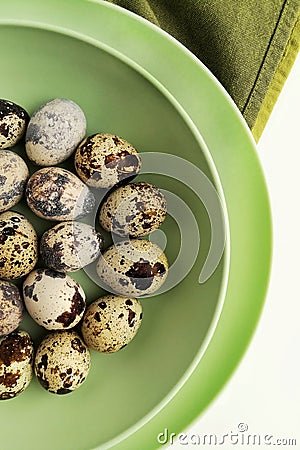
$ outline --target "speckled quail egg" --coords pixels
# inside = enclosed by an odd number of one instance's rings
[[[95,204],[95,200],[93,195],[80,179],[68,170],[57,167],[48,167],[36,171],[30,178],[27,184],[25,194],[28,205],[35,214],[42,218],[49,220],[63,221],[75,219],[83,216],[91,212]]]
[[[85,294],[81,286],[72,278],[66,274],[54,271],[50,269],[36,269],[28,275],[23,284],[23,295],[26,308],[31,317],[40,325],[49,330],[69,329],[75,326],[79,322],[83,315],[86,307],[85,298]]]
[[[88,347],[100,352],[109,353],[115,352],[125,347],[135,336],[142,322],[142,307],[140,303],[137,299],[112,295],[108,295],[100,298],[88,306],[83,319],[82,326],[82,332],[83,338]]]
[[[6,211],[19,202],[22,198],[27,180],[29,176],[29,171],[25,162],[19,155],[9,150],[1,150],[0,157],[0,212]]]
[[[0,278],[9,279],[16,279],[27,274],[33,269],[37,262],[38,256],[38,244],[37,235],[32,225],[24,215],[13,211],[7,211],[0,214]]]
[[[41,385],[49,392],[57,394],[66,394],[71,392],[80,387],[87,377],[90,367],[90,354],[88,348],[78,334],[75,332],[62,331],[48,334],[40,344],[37,351],[34,365],[37,378]]]
[[[86,120],[83,112],[77,104],[68,99],[59,98],[50,101],[43,105],[35,111],[29,122],[26,134],[26,151],[28,156],[31,161],[40,166],[53,166],[67,159],[73,152],[77,146],[85,136],[86,128]]]
[[[158,290],[167,278],[168,266],[167,258],[158,245],[146,240],[133,239],[129,241],[122,241],[108,248],[100,257],[97,264],[97,272],[99,276],[113,292],[126,296],[135,297],[151,294]]]
[[[75,154],[75,168],[80,178],[91,187],[100,188],[110,188],[124,180],[136,176],[141,167],[141,160],[135,148],[125,140],[115,135],[106,133],[98,133],[90,136],[83,141],[78,147]]]
[[[12,332],[17,328],[21,321],[23,316],[24,309],[23,304],[19,290],[15,285],[7,281],[0,280],[0,336],[8,334]]]
[[[40,241],[40,253],[45,265],[56,271],[63,272],[74,272],[91,263],[96,260],[99,256],[103,247],[103,239],[101,233],[97,232],[92,226],[79,222],[67,221],[56,225],[45,232]]]
[[[103,203],[100,210],[99,219],[101,225],[105,230],[110,231],[122,236],[139,237],[148,234],[158,228],[163,222],[166,216],[166,212],[167,206],[165,198],[161,191],[156,187],[148,183],[142,182],[136,182],[120,187],[112,192]]]
[[[0,149],[9,148],[15,145],[22,137],[25,132],[27,125],[29,121],[29,116],[25,110],[20,106],[8,100],[0,99]]]
[[[33,343],[28,333],[24,331],[14,331],[14,332],[6,336],[0,338],[0,400],[12,399],[21,393],[28,387],[33,375],[33,370],[32,366],[34,353]]]

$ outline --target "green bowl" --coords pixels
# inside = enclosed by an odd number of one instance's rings
[[[34,379],[26,391],[18,397],[0,404],[0,414],[2,430],[1,448],[76,450],[97,448],[136,449],[154,449],[160,447],[157,437],[164,429],[177,433],[199,415],[224,385],[244,353],[260,315],[269,275],[271,244],[271,230],[269,204],[265,185],[252,137],[236,107],[219,83],[197,59],[171,37],[146,21],[106,2],[54,0],[46,2],[14,0],[8,1],[0,0],[0,32],[2,69],[0,75],[1,97],[15,101],[32,113],[37,106],[55,97],[67,97],[78,103],[86,113],[89,134],[99,132],[112,132],[124,137],[146,156],[144,172],[138,179],[150,181],[169,192],[178,196],[173,219],[170,215],[162,227],[167,242],[165,250],[172,267],[177,264],[167,291],[151,298],[142,299],[144,318],[141,328],[133,342],[120,352],[110,355],[92,353],[92,367],[86,382],[74,393],[63,396],[48,394]],[[211,234],[212,216],[222,210],[227,241],[223,255],[203,284],[198,281],[212,243],[217,238]],[[201,172],[200,198],[208,185],[217,203],[204,204],[190,187],[193,183],[190,163]],[[72,275],[85,287],[89,303],[103,294],[103,290],[83,271]],[[27,316],[22,325],[38,342],[42,332]],[[40,235],[51,224],[30,216]],[[162,153],[173,162],[156,169]],[[189,256],[198,249],[197,230],[200,234],[200,248],[194,263]],[[21,143],[16,150],[24,156],[24,147]],[[189,271],[180,283],[175,283],[185,271]],[[154,151],[158,158],[147,159]],[[74,167],[71,158],[65,167]],[[25,206],[21,204],[16,209],[24,211]],[[163,235],[156,235],[155,239],[161,240]]]

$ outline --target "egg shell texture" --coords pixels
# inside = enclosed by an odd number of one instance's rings
[[[19,202],[23,195],[25,188],[26,182],[29,176],[29,171],[27,165],[21,157],[15,153],[9,150],[1,150],[0,157],[0,212],[6,211]]]
[[[35,111],[29,123],[26,134],[26,151],[30,160],[36,164],[42,166],[50,166],[55,165],[67,159],[72,153],[84,137],[86,130],[86,120],[83,112],[79,106],[71,100],[65,99],[55,99],[48,102]]]
[[[106,199],[101,207],[99,217],[100,224],[105,230],[110,231],[122,236],[137,237],[144,236],[157,229],[163,222],[166,216],[167,204],[162,192],[156,186],[143,182],[137,182],[120,187],[112,192]]]
[[[37,262],[38,256],[38,242],[37,235],[32,225],[24,215],[13,211],[7,211],[0,214],[0,278],[9,279],[17,279],[27,274],[33,269]]]
[[[58,167],[48,167],[36,171],[30,178],[27,184],[25,195],[28,205],[37,216],[49,220],[65,221],[75,219],[86,215],[91,212],[95,204],[94,196],[78,177],[69,171]]]
[[[6,335],[12,332],[17,328],[21,321],[23,316],[24,309],[23,304],[19,290],[15,285],[7,281],[0,280],[0,336]]]
[[[24,331],[16,331],[0,339],[0,399],[3,400],[14,398],[25,390],[28,386],[32,378],[33,372],[32,366],[34,353],[33,343],[28,333]]]
[[[0,99],[0,149],[10,148],[16,144],[22,137],[25,132],[27,125],[29,121],[29,116],[25,110],[20,106],[8,100]]]
[[[40,242],[40,254],[45,264],[52,269],[62,272],[76,271],[96,260],[99,256],[103,245],[103,239],[100,233],[89,225],[78,222],[67,221],[56,225],[52,228],[46,231],[43,235]]]
[[[90,186],[97,188],[110,188],[124,180],[136,176],[140,170],[141,166],[141,160],[135,148],[125,140],[118,136],[106,133],[98,133],[90,136],[83,141],[78,147],[75,154],[75,168],[80,178]]]
[[[83,319],[82,326],[82,333],[85,343],[91,348],[97,351],[107,353],[115,352],[125,347],[135,336],[141,324],[142,318],[142,307],[140,303],[137,299],[132,298],[109,295],[100,298],[94,302],[88,307]]]
[[[37,350],[34,367],[37,378],[41,385],[50,392],[57,394],[66,394],[71,392],[78,388],[85,380],[88,374],[90,367],[90,354],[88,348],[80,337],[76,332],[70,332],[64,331],[62,332],[56,332],[48,334],[41,343]]]
[[[113,292],[124,296],[137,297],[153,293],[159,289],[166,279],[168,270],[168,264],[166,256],[158,246],[147,240],[133,239],[129,241],[122,241],[110,247],[102,254],[97,263],[97,272],[99,276]]]
[[[85,307],[85,294],[81,286],[72,278],[66,274],[47,269],[37,269],[29,274],[23,284],[23,294],[26,308],[31,317],[40,325],[49,330],[69,329],[75,326],[80,320],[84,313]]]

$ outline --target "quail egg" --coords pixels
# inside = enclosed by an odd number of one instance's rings
[[[31,118],[26,133],[26,151],[28,156],[31,161],[40,166],[53,166],[67,159],[73,152],[77,146],[85,136],[86,128],[86,120],[83,112],[77,104],[68,99],[59,98],[50,101],[38,108]]]
[[[24,310],[22,301],[19,290],[15,285],[7,281],[0,280],[0,336],[8,334],[12,332],[17,328],[20,323],[22,319]]]
[[[20,156],[9,150],[1,150],[0,159],[0,212],[6,211],[18,203],[22,198],[27,180],[29,176],[29,172],[26,164]]]
[[[31,317],[40,325],[49,330],[69,329],[75,326],[83,316],[86,304],[85,301],[85,294],[81,286],[72,278],[66,274],[47,269],[37,269],[30,273],[23,284],[23,295],[26,308]]]
[[[125,179],[131,178],[137,175],[141,167],[141,160],[135,148],[125,140],[115,135],[106,133],[102,133],[92,135],[85,139],[78,147],[75,154],[75,168],[79,177],[91,187],[100,188],[110,188]]]
[[[90,304],[85,313],[82,324],[82,332],[83,338],[88,347],[100,352],[109,353],[115,352],[125,347],[135,336],[141,324],[142,318],[142,307],[140,303],[137,299],[112,295],[107,295]]]
[[[13,211],[7,211],[0,214],[0,278],[9,279],[16,279],[27,274],[33,269],[37,262],[38,256],[38,244],[37,235],[32,225],[24,215]]]
[[[103,247],[103,239],[100,233],[95,230],[92,226],[79,222],[67,221],[56,225],[44,233],[40,241],[40,253],[45,265],[56,271],[65,272],[71,272],[76,271],[96,260],[99,256]]]
[[[33,375],[33,370],[32,366],[34,353],[33,343],[28,333],[24,331],[14,331],[14,332],[6,336],[0,338],[0,400],[12,399],[21,393],[28,387]]]
[[[97,264],[97,272],[100,278],[112,291],[121,295],[133,297],[138,297],[154,293],[160,288],[166,279],[168,270],[168,263],[165,255],[158,245],[146,240],[133,239],[129,241],[122,241],[115,244],[108,248],[100,257]]]
[[[27,125],[29,121],[29,116],[25,110],[20,106],[8,100],[0,99],[0,149],[9,148],[15,145],[22,137],[25,132]]]
[[[78,388],[85,380],[88,374],[90,367],[90,354],[88,348],[76,332],[61,331],[48,334],[44,339],[39,346],[36,354],[34,367],[37,378],[41,385],[49,392],[57,394],[66,394],[71,392]]]
[[[84,216],[92,211],[95,204],[95,200],[93,195],[80,179],[68,170],[57,167],[48,167],[36,171],[30,178],[27,184],[25,194],[28,205],[37,216],[49,220],[63,221],[75,219]]]
[[[161,191],[153,185],[143,182],[136,182],[120,187],[112,192],[104,202],[100,210],[99,220],[101,225],[105,230],[110,231],[122,236],[139,237],[148,234],[158,228],[163,222],[165,218],[167,206],[166,201]]]

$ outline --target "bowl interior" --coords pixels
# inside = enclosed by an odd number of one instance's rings
[[[200,250],[196,261],[188,275],[178,286],[158,296],[142,300],[144,319],[140,330],[131,344],[120,352],[110,355],[92,353],[92,367],[86,382],[74,393],[64,396],[56,396],[45,392],[35,379],[24,393],[15,399],[0,403],[1,422],[3,431],[2,445],[6,450],[18,448],[29,449],[52,449],[79,449],[96,447],[115,437],[141,420],[162,402],[182,378],[198,353],[211,325],[219,303],[220,292],[224,275],[224,260],[205,284],[198,284],[198,277],[210,245],[210,224],[204,206],[190,189],[174,179],[159,175],[139,175],[138,180],[145,180],[178,195],[192,211],[197,222],[201,238]],[[197,166],[213,181],[213,176],[198,141],[180,113],[158,89],[135,70],[117,58],[94,46],[59,33],[18,26],[1,26],[0,31],[1,48],[0,52],[4,70],[0,71],[1,98],[9,99],[21,105],[31,113],[41,104],[55,97],[70,98],[79,104],[86,114],[88,125],[87,133],[112,132],[125,138],[141,152],[163,152],[183,157]],[[180,228],[174,219],[168,217],[162,227],[167,239],[166,254],[171,265],[180,251]],[[71,275],[85,288],[89,304],[104,292],[82,271]],[[52,223],[37,219],[22,203],[12,209],[25,212],[41,235]],[[30,332],[37,344],[44,332],[26,316],[20,327]],[[24,145],[20,144],[15,149],[26,159]],[[72,156],[64,165],[73,171]],[[193,241],[187,239],[186,245],[193,246]]]

